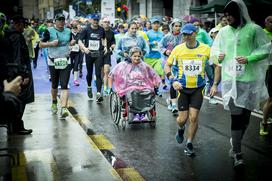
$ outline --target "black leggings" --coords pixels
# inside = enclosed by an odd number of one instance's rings
[[[98,57],[92,57],[88,55],[84,55],[86,56],[86,63],[87,73],[86,77],[88,86],[91,87],[92,83],[93,68],[93,64],[95,64],[95,70],[96,80],[97,88],[97,92],[101,92],[102,84],[102,80],[101,71],[103,64],[103,55],[102,55]]]
[[[84,55],[80,50],[79,55],[79,69],[82,73],[82,67]]]
[[[59,80],[60,82],[61,89],[68,89],[68,85],[70,77],[70,72],[71,68],[69,64],[65,69],[55,69],[54,66],[49,66],[49,69],[51,77],[52,87],[53,89],[57,89],[59,84]]]
[[[241,108],[242,110],[241,114],[237,115],[235,114],[234,116],[232,113],[231,118],[231,130],[242,130],[242,135],[243,135],[249,123],[251,112],[252,111],[242,108]]]
[[[79,69],[79,65],[80,61],[79,57],[80,59],[79,55],[80,57],[79,53],[72,53],[70,54],[71,62],[71,66],[72,64],[71,69],[72,67],[73,71],[78,71]]]

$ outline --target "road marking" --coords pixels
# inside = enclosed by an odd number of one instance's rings
[[[12,169],[12,181],[28,181],[28,178],[26,172],[26,158],[24,153],[22,152],[20,152],[19,155],[19,161],[20,165],[16,166],[13,166]]]
[[[251,112],[251,116],[252,115],[259,118],[263,119],[263,114],[262,116],[263,112],[259,110],[255,110]],[[223,99],[221,97],[215,96],[214,97],[219,104],[223,105]],[[208,96],[204,96],[205,99],[209,100],[210,98]]]
[[[44,169],[40,169],[36,170],[40,172],[36,173],[33,173],[37,176],[44,175],[47,179],[48,180],[59,180],[59,173],[57,167],[57,165],[53,157],[51,149],[43,149],[41,150],[27,150],[22,153],[20,153],[20,165],[13,168],[12,167],[12,172],[13,180],[16,181],[24,181],[28,180],[27,177],[26,170],[26,166],[31,163],[34,165],[40,162],[42,165]]]
[[[109,170],[111,174],[115,180],[122,180],[121,176],[120,176],[114,168],[112,168]]]
[[[86,116],[82,115],[73,115],[74,118],[78,121],[80,125],[85,124],[86,125],[90,122]]]
[[[121,169],[116,169],[117,173],[120,175],[123,180],[128,181],[144,181],[144,178],[139,174],[141,173],[137,172],[134,168],[119,168]]]
[[[100,134],[98,135],[89,135],[90,137],[96,145],[100,150],[108,150],[115,149],[115,148],[111,143],[104,135]]]

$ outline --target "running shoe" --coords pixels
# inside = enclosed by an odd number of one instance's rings
[[[60,115],[62,119],[66,118],[69,114],[69,112],[67,108],[66,107],[62,107],[61,110],[61,111]]]
[[[52,103],[51,108],[52,113],[55,114],[56,114],[58,110],[57,105],[57,103]]]
[[[92,87],[88,87],[87,90],[88,96],[89,98],[93,98]]]
[[[263,124],[261,121],[260,123],[260,130],[259,134],[262,136],[265,136],[269,134],[268,129],[268,124]]]
[[[170,110],[171,112],[172,108],[171,100],[172,99],[168,98],[167,97],[166,102],[168,106],[167,105],[168,110]]]
[[[96,102],[99,103],[103,101],[103,97],[100,92],[97,92],[96,97]]]
[[[272,124],[272,118],[270,116],[267,120],[267,124]]]
[[[192,157],[195,155],[195,154],[192,143],[191,144],[190,142],[186,144],[185,147],[184,152],[187,156]]]
[[[138,114],[134,114],[133,121],[140,121],[141,119],[141,115],[137,113]]]
[[[244,165],[244,161],[242,155],[242,153],[236,153],[238,154],[234,154],[234,158],[233,165],[234,169],[236,169],[243,166]]]
[[[143,121],[148,121],[149,120],[147,116],[147,114],[143,114],[145,113],[141,114],[141,116],[140,120]]]
[[[79,86],[80,85],[78,81],[79,80],[74,80],[74,84],[75,86]]]
[[[172,113],[177,113],[178,111],[177,107],[174,103],[174,105],[172,105],[172,110],[171,108]]]
[[[177,142],[180,144],[183,142],[184,138],[184,130],[186,129],[182,128],[178,128],[180,129],[178,130],[175,137]]]

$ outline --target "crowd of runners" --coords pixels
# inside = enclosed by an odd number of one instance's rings
[[[225,6],[224,11],[219,23],[211,27],[204,27],[200,19],[192,17],[186,20],[177,18],[164,18],[157,16],[147,18],[139,15],[128,22],[117,22],[113,25],[108,17],[101,17],[97,14],[92,14],[84,18],[80,17],[72,20],[67,20],[63,14],[57,14],[54,19],[50,19],[40,23],[19,17],[13,18],[8,22],[4,14],[0,13],[1,23],[1,39],[8,35],[11,26],[23,26],[21,30],[15,29],[23,34],[28,51],[28,57],[32,62],[34,70],[38,65],[37,60],[39,55],[46,63],[49,72],[48,77],[51,82],[52,112],[56,114],[60,106],[60,117],[64,118],[68,116],[69,81],[71,75],[75,87],[81,85],[81,78],[86,75],[87,85],[86,93],[91,100],[95,97],[96,103],[103,103],[104,96],[111,94],[114,90],[111,83],[115,65],[125,61],[141,61],[155,72],[157,82],[153,84],[156,95],[161,97],[163,92],[169,91],[169,96],[166,100],[167,104],[167,109],[177,116],[178,129],[175,138],[179,144],[183,143],[186,124],[188,121],[188,134],[186,138],[184,151],[188,157],[194,156],[193,142],[198,126],[198,119],[204,96],[208,96],[210,104],[218,104],[214,96],[220,91],[223,101],[224,108],[230,111],[231,126],[230,155],[233,159],[235,168],[244,165],[241,147],[241,141],[248,125],[251,113],[255,109],[259,110],[261,102],[264,115],[260,127],[260,136],[268,135],[269,115],[272,109],[272,68],[268,66],[271,59],[272,15],[265,18],[264,29],[253,23],[248,14],[246,5],[240,0],[233,0]],[[24,76],[22,81],[27,85],[33,79],[29,73],[30,78]],[[59,86],[60,88],[60,105],[59,107],[57,98]],[[134,120],[142,119],[139,115],[135,115]],[[30,99],[29,101],[24,101],[24,105],[35,100]],[[134,76],[126,75],[133,82]],[[131,52],[129,51],[137,46],[137,51]],[[8,52],[2,49],[1,56]],[[21,133],[30,134],[32,131]],[[85,64],[87,69],[82,69]],[[94,86],[96,91],[94,96]]]

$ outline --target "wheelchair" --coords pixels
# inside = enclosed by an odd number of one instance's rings
[[[119,96],[118,93],[114,92],[110,94],[110,107],[111,117],[114,123],[114,124],[118,125],[121,124],[122,128],[125,128],[127,124],[148,123],[149,123],[151,127],[155,128],[156,126],[157,117],[156,116],[155,93],[150,91],[139,91],[135,90],[130,92],[124,96]],[[144,114],[146,119],[140,120],[135,121],[134,118],[135,114],[139,114],[138,113]]]

